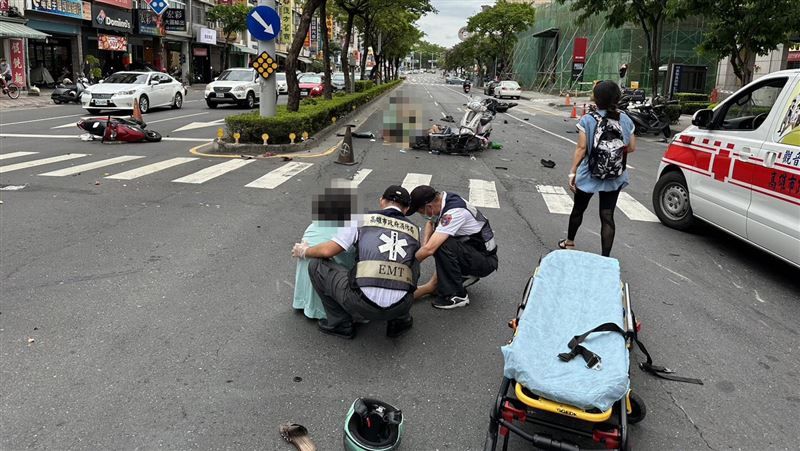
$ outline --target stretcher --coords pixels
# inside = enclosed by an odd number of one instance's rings
[[[629,354],[636,337],[637,325],[632,309],[628,286],[621,281],[618,260],[573,250],[557,250],[544,257],[528,282],[515,318],[508,323],[515,333],[508,345],[502,347],[504,358],[504,376],[492,413],[484,450],[495,450],[501,438],[503,451],[507,449],[511,432],[539,448],[566,450],[593,449],[631,449],[627,427],[644,419],[646,412],[645,404],[629,387]],[[653,364],[648,354],[647,366]]]

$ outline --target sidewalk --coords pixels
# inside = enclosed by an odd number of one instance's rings
[[[0,96],[0,111],[23,108],[26,109],[48,107],[55,106],[50,97],[52,92],[52,89],[42,89],[39,96],[31,96],[26,92],[21,92],[19,99],[11,99],[5,95]]]

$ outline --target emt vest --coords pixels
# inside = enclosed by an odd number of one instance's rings
[[[497,251],[497,247],[494,238],[494,234],[488,221],[479,210],[456,194],[446,193],[445,202],[441,212],[444,214],[451,209],[458,208],[465,209],[473,216],[475,220],[483,224],[481,230],[474,234],[467,236],[467,242],[471,244],[477,249],[489,255],[494,255]],[[464,239],[464,237],[458,236],[457,239]]]
[[[387,209],[370,213],[365,216],[364,224],[359,228],[357,248],[357,262],[351,277],[359,287],[376,287],[388,289],[411,291],[417,287],[412,272],[412,265],[415,260],[415,254],[420,247],[419,238],[419,230],[414,224],[406,220],[402,213],[394,209]]]

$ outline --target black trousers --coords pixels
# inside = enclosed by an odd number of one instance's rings
[[[385,309],[369,303],[363,299],[360,290],[354,290],[349,280],[349,270],[331,260],[321,259],[309,259],[309,274],[312,285],[320,297],[327,316],[327,325],[335,327],[352,323],[353,319],[384,320],[407,318],[413,302],[413,292],[409,292],[402,300],[390,307]]]
[[[487,255],[469,244],[454,237],[449,237],[434,254],[438,281],[437,288],[437,294],[444,299],[453,296],[466,296],[466,291],[462,283],[467,276],[485,277],[498,269],[498,262],[497,255]]]

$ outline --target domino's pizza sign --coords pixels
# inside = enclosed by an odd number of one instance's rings
[[[162,15],[168,8],[167,0],[145,0],[146,3],[148,3],[150,9],[158,15]]]

